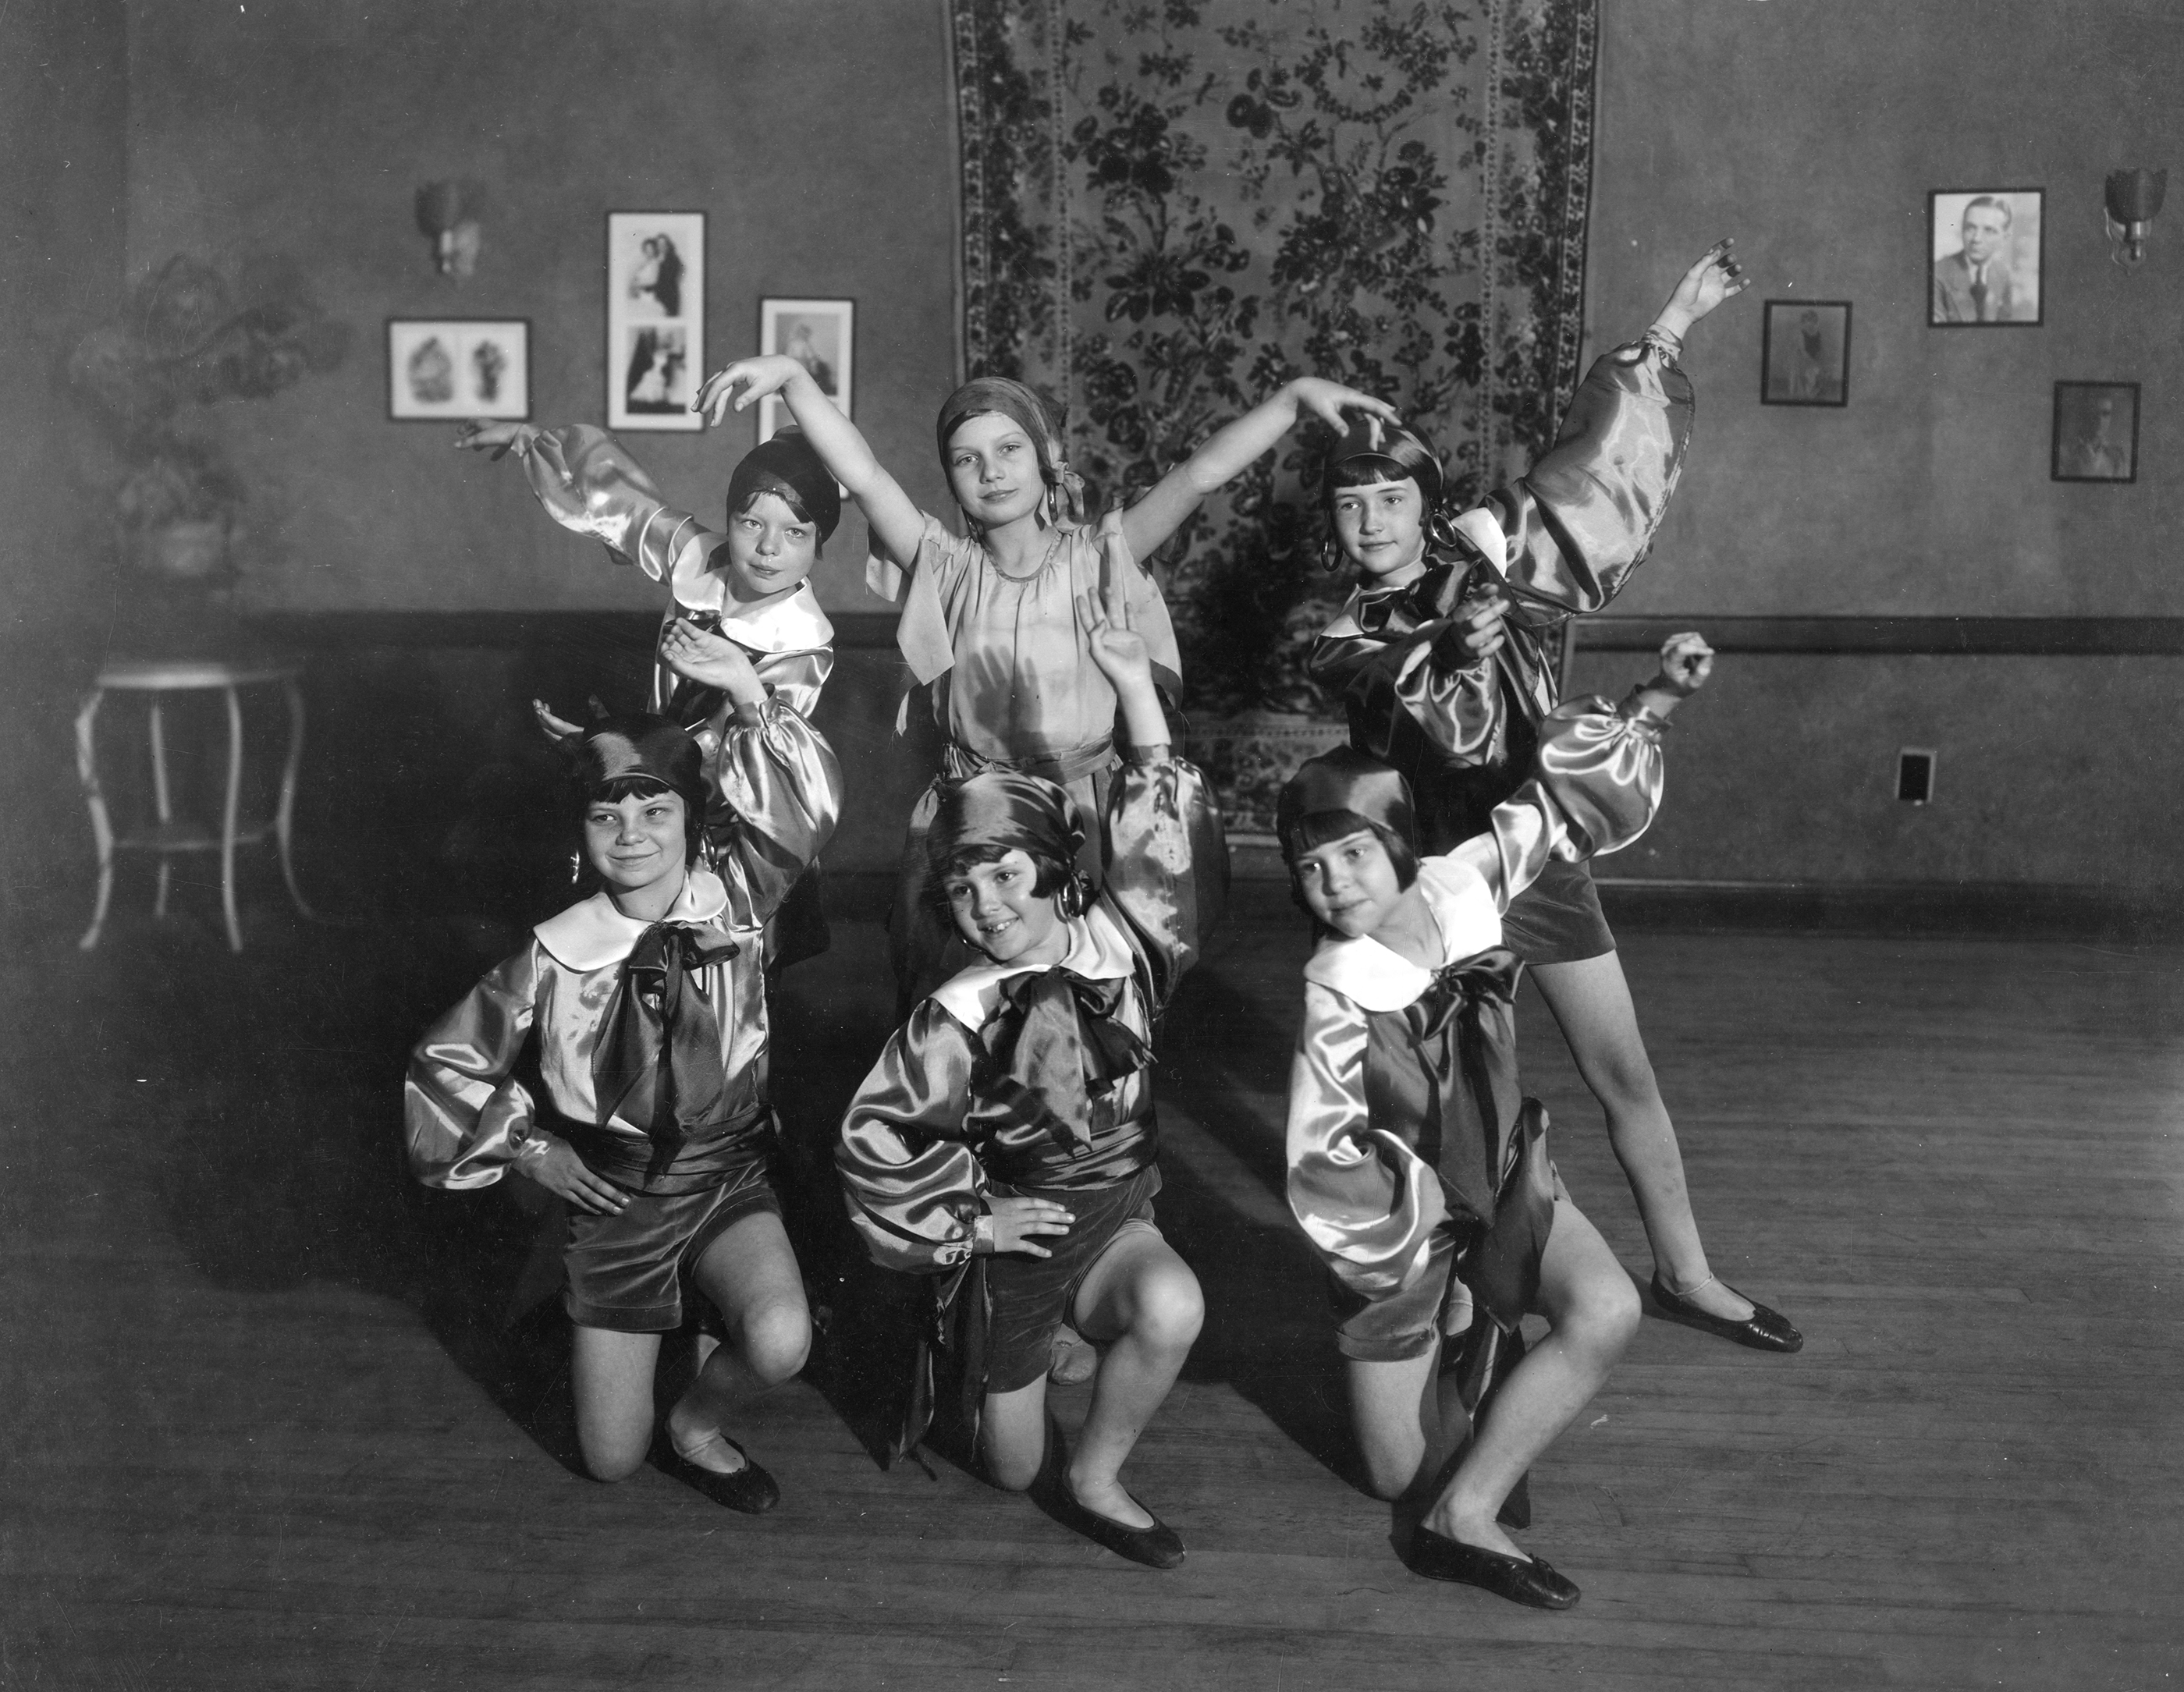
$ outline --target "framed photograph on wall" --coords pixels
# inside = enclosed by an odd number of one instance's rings
[[[845,416],[852,418],[855,301],[844,298],[766,298],[761,299],[759,348],[762,354],[786,353],[803,364],[820,388]],[[758,440],[763,442],[791,419],[776,396],[768,396],[758,406]]]
[[[2036,188],[1932,191],[1930,194],[1930,326],[2038,326],[2042,320],[2042,289],[2044,249],[2043,192]]]
[[[2137,383],[2059,381],[2054,384],[2051,480],[2129,483],[2136,481],[2140,387]]]
[[[475,417],[526,421],[530,415],[527,320],[452,319],[398,320],[387,320],[388,414],[391,420],[443,421]]]
[[[704,319],[705,292],[705,214],[613,212],[607,214],[605,360],[609,427],[618,430],[697,431],[704,426],[703,418],[688,409],[705,370]]]
[[[1762,403],[1768,404],[1841,407],[1847,404],[1852,304],[1847,301],[1768,300],[1763,308]]]

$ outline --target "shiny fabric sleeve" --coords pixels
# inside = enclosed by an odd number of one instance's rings
[[[1462,843],[1449,855],[1468,863],[1485,878],[1502,910],[1542,873],[1551,855],[1573,861],[1618,851],[1641,836],[1658,809],[1663,781],[1660,721],[1647,711],[1625,712],[1596,696],[1563,703],[1543,721],[1533,774],[1508,800],[1494,809],[1490,830]]]
[[[1147,966],[1151,987],[1150,1010],[1156,1019],[1222,917],[1228,892],[1228,852],[1218,810],[1203,775],[1188,761],[1173,759],[1126,763],[1113,775],[1106,809],[1108,858],[1102,897],[1119,915]]]
[[[1645,557],[1677,482],[1690,437],[1694,405],[1691,385],[1676,362],[1677,347],[1664,336],[1651,332],[1641,341],[1616,348],[1596,359],[1572,400],[1556,444],[1521,478],[1490,496],[1486,505],[1507,539],[1502,569],[1522,620],[1538,623],[1598,610],[1614,598]]]
[[[1425,1272],[1433,1233],[1447,1214],[1439,1175],[1396,1137],[1370,1127],[1364,1074],[1368,1035],[1366,1015],[1352,1000],[1316,982],[1306,982],[1304,1017],[1291,1069],[1286,1141],[1287,1200],[1308,1238],[1346,1286],[1364,1298],[1384,1298]]]
[[[690,515],[666,504],[650,477],[611,436],[594,426],[577,425],[538,432],[522,456],[526,474],[541,504],[560,526],[602,541],[617,563],[634,564],[655,581],[670,576],[686,554],[699,564],[708,547],[693,545],[716,538]]]
[[[835,1160],[851,1220],[877,1265],[911,1272],[936,1272],[959,1266],[972,1255],[986,1182],[978,1158],[962,1138],[969,1107],[974,1037],[935,1001],[927,999],[889,1041],[850,1105],[839,1135]]]
[[[777,693],[759,709],[755,724],[724,717],[713,726],[720,739],[705,767],[715,804],[705,827],[716,855],[716,867],[728,893],[730,927],[753,927],[763,925],[830,839],[838,819],[843,783],[840,768],[828,742]]]
[[[533,1100],[511,1074],[532,1025],[539,967],[536,943],[488,973],[461,1001],[432,1025],[412,1052],[404,1088],[405,1139],[412,1173],[427,1186],[460,1191],[491,1185],[521,1159],[543,1152],[545,1143],[532,1133]]]

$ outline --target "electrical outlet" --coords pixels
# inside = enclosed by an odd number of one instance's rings
[[[1922,805],[1932,800],[1936,754],[1933,749],[1905,748],[1899,754],[1896,793],[1899,801]]]

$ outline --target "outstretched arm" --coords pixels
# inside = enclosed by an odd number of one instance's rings
[[[1217,431],[1123,514],[1122,528],[1134,555],[1142,558],[1167,541],[1207,496],[1228,482],[1295,428],[1306,411],[1340,431],[1345,427],[1345,410],[1362,410],[1397,423],[1401,415],[1387,402],[1331,381],[1307,376],[1286,384],[1258,406]]]
[[[905,566],[916,557],[924,529],[924,515],[876,459],[861,434],[830,401],[799,361],[784,354],[737,361],[708,378],[693,404],[715,427],[768,395],[778,394],[826,467],[859,505],[882,551]]]

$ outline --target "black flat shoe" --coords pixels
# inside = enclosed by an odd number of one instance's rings
[[[773,1510],[779,1500],[779,1489],[773,1478],[733,1441],[722,1439],[744,1456],[744,1467],[729,1474],[710,1470],[684,1457],[664,1438],[655,1461],[663,1472],[682,1482],[727,1509],[756,1516]]]
[[[1099,1545],[1133,1561],[1159,1569],[1172,1569],[1185,1561],[1186,1550],[1180,1536],[1155,1517],[1149,1528],[1132,1528],[1095,1511],[1079,1501],[1070,1487],[1065,1472],[1058,1477],[1045,1503],[1056,1520]]]
[[[1741,1322],[1713,1316],[1668,1288],[1657,1271],[1650,1287],[1660,1316],[1758,1350],[1785,1354],[1800,1351],[1804,1342],[1802,1334],[1783,1315],[1752,1300],[1752,1316]]]
[[[1422,1527],[1416,1529],[1404,1561],[1412,1572],[1425,1578],[1475,1586],[1518,1604],[1548,1610],[1565,1610],[1578,1603],[1581,1590],[1541,1559],[1513,1557],[1456,1540]]]

